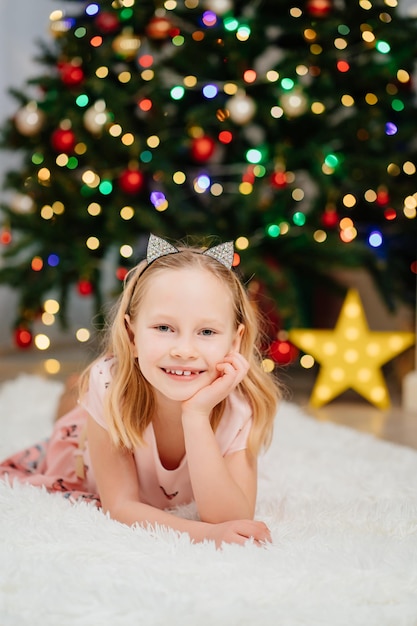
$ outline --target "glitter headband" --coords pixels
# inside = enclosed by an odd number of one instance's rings
[[[163,239],[152,234],[150,234],[147,249],[147,254],[146,259],[149,266],[154,261],[160,257],[181,252],[181,251]],[[223,265],[228,269],[232,268],[234,254],[233,241],[229,241],[210,248],[201,253],[201,254],[212,257]]]
[[[167,255],[180,253],[181,251],[163,239],[150,233],[147,248],[147,253],[146,257],[147,265],[140,274],[141,277],[149,266],[157,259]],[[234,256],[234,251],[233,242],[229,241],[212,247],[199,254],[209,256],[219,262],[228,269],[232,269],[232,265]],[[137,286],[138,280],[136,279],[132,288],[128,305],[125,312],[130,315],[130,306]]]

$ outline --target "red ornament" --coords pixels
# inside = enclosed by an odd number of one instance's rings
[[[286,340],[277,340],[272,342],[269,349],[269,353],[271,357],[275,362],[283,365],[291,363],[296,358],[298,354],[298,350],[293,344]]]
[[[307,0],[306,7],[307,12],[313,17],[326,17],[331,11],[333,7],[333,4],[331,0]]]
[[[116,278],[121,281],[124,281],[125,278],[128,273],[128,269],[124,267],[118,267],[116,271]]]
[[[63,153],[68,153],[72,152],[75,146],[76,142],[76,138],[74,133],[70,130],[66,130],[59,128],[54,131],[51,137],[51,144],[54,149],[58,152]]]
[[[15,329],[14,334],[14,341],[16,346],[22,349],[25,349],[30,347],[32,343],[33,338],[32,334],[26,327],[22,326]]]
[[[287,176],[285,171],[279,170],[274,172],[271,176],[270,180],[271,186],[272,186],[279,189],[285,188],[287,185]]]
[[[246,169],[242,176],[242,182],[247,182],[253,185],[255,181],[254,165],[249,165]]]
[[[221,131],[218,136],[219,141],[224,144],[228,144],[232,142],[233,138],[233,136],[231,132],[229,131]]]
[[[146,28],[146,33],[149,38],[156,40],[163,40],[174,34],[173,30],[177,33],[177,29],[174,29],[173,25],[171,21],[164,17],[153,17],[148,24]]]
[[[101,11],[95,19],[95,23],[97,28],[101,32],[105,34],[109,34],[117,31],[120,25],[118,17],[115,14],[108,11]]]
[[[81,296],[87,296],[92,294],[94,290],[93,285],[89,280],[84,279],[80,279],[77,284],[77,288],[78,292]]]
[[[390,199],[389,194],[387,190],[383,188],[382,188],[377,191],[376,199],[376,203],[380,206],[384,206],[387,205],[390,201]]]
[[[128,168],[121,173],[118,180],[120,188],[122,189],[122,191],[128,194],[137,194],[142,188],[144,184],[144,176],[142,172],[138,169]]]
[[[213,154],[215,150],[216,144],[214,140],[210,137],[205,135],[204,136],[197,138],[192,141],[190,150],[191,156],[195,161],[200,162],[204,162],[208,160]]]
[[[0,231],[0,243],[4,245],[6,245],[10,244],[12,240],[12,236],[10,230],[6,229],[8,228],[3,227]]]
[[[59,65],[59,69],[61,77],[62,82],[67,86],[76,86],[83,82],[84,78],[84,74],[83,70],[80,66],[69,63],[64,63]]]
[[[384,215],[385,219],[386,219],[389,221],[395,220],[397,216],[396,210],[390,207],[386,209],[385,208]]]
[[[325,210],[321,217],[321,221],[322,225],[329,228],[333,228],[337,226],[339,222],[339,217],[336,211],[334,210]]]

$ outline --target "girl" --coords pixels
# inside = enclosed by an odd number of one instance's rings
[[[257,343],[259,336],[257,316],[242,285],[232,270],[233,246],[231,242],[205,250],[189,247],[176,247],[151,234],[148,244],[147,258],[128,273],[123,292],[114,310],[103,353],[82,375],[80,404],[56,422],[53,434],[47,445],[40,445],[10,458],[0,467],[0,474],[45,487],[51,491],[61,491],[69,498],[83,497],[102,506],[112,518],[129,525],[138,523],[146,527],[160,525],[188,533],[193,541],[214,540],[218,547],[224,542],[244,544],[249,538],[258,544],[272,539],[264,522],[254,520],[257,480],[257,454],[270,440],[280,392],[276,381],[262,369]],[[168,510],[194,500],[197,508],[199,521],[182,518]]]

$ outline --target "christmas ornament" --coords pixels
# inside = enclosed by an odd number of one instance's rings
[[[87,296],[92,294],[94,290],[93,285],[90,280],[84,279],[80,279],[77,284],[77,289],[78,293],[82,296]]]
[[[22,214],[31,213],[35,207],[33,199],[29,196],[21,193],[17,193],[12,196],[10,203],[10,207],[14,212],[18,214]]]
[[[271,186],[277,188],[277,189],[281,189],[286,187],[288,182],[287,179],[287,175],[285,171],[283,170],[277,170],[271,175],[270,180]]]
[[[333,228],[337,226],[339,222],[339,217],[337,212],[335,208],[329,209],[326,208],[324,212],[322,214],[320,218],[321,222],[323,226],[329,228]]]
[[[374,332],[369,330],[361,301],[358,292],[352,288],[347,295],[334,330],[293,329],[289,333],[289,340],[306,353],[312,355],[320,364],[320,371],[310,399],[310,404],[315,407],[319,407],[329,402],[348,389],[353,389],[371,403],[382,410],[390,406],[389,394],[380,367],[415,343],[415,334],[411,332]]]
[[[124,281],[129,270],[125,267],[122,266],[117,268],[115,274],[117,279],[121,281]]]
[[[282,365],[286,365],[292,362],[296,358],[298,354],[298,350],[293,344],[286,340],[280,340],[278,339],[270,344],[269,350],[269,354],[272,359],[277,363]]]
[[[240,125],[243,125],[249,122],[253,117],[256,110],[256,106],[254,100],[248,96],[243,92],[239,92],[226,101],[226,108],[229,113],[231,120]]]
[[[215,150],[216,145],[214,140],[210,137],[206,135],[202,135],[204,136],[193,139],[191,144],[190,151],[191,156],[195,161],[200,162],[204,162],[210,159],[213,154]]]
[[[212,11],[218,15],[223,15],[233,9],[233,4],[232,0],[205,0],[204,5],[205,8]]]
[[[301,89],[296,88],[291,91],[285,93],[281,96],[280,101],[281,106],[285,114],[289,117],[297,117],[301,115],[306,112],[307,108],[307,99]]]
[[[17,112],[14,118],[15,126],[19,133],[25,136],[35,136],[42,128],[45,121],[45,115],[43,111],[39,109],[35,102],[30,102],[18,111]]]
[[[376,198],[376,202],[379,206],[383,206],[387,205],[390,201],[390,197],[388,191],[385,187],[379,187],[377,191]]]
[[[333,4],[331,0],[307,0],[306,7],[307,12],[313,17],[324,17],[328,16],[332,9],[333,8]]]
[[[83,122],[86,129],[93,134],[99,134],[102,132],[103,128],[109,120],[109,114],[106,108],[106,104],[104,100],[99,100],[91,107],[87,109],[83,117]]]
[[[138,169],[134,168],[128,168],[121,173],[118,180],[120,188],[126,193],[134,195],[138,193],[142,188],[144,184],[144,176],[142,172]]]
[[[154,40],[163,40],[168,38],[171,34],[173,27],[172,22],[168,19],[164,17],[153,17],[149,22],[146,28],[146,33],[148,37]]]
[[[0,231],[0,244],[4,245],[8,245],[10,244],[12,240],[12,236],[10,231],[8,227],[3,227]]]
[[[84,74],[83,70],[81,66],[70,63],[63,63],[58,66],[62,82],[67,86],[76,86],[83,82],[84,78]]]
[[[58,152],[67,154],[72,152],[76,143],[76,138],[73,131],[65,129],[58,128],[52,133],[51,140],[51,144],[54,149]]]
[[[14,342],[16,346],[23,349],[27,348],[31,346],[33,340],[33,336],[26,326],[22,326],[15,329],[14,334]]]
[[[54,38],[58,38],[62,36],[70,30],[71,26],[71,19],[58,19],[60,20],[51,19],[49,27],[49,32]]]
[[[119,20],[116,14],[106,11],[101,11],[95,19],[95,23],[98,30],[104,34],[110,34],[114,32],[119,28],[120,24]]]
[[[139,36],[134,34],[129,30],[125,30],[118,36],[113,40],[112,47],[115,53],[120,57],[125,60],[133,60],[135,57],[137,52],[141,45],[141,40]]]

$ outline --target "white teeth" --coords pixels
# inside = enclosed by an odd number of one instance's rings
[[[183,375],[184,376],[191,376],[192,372],[187,370],[186,371],[180,370],[176,370],[166,369],[165,371],[170,374],[175,374],[179,376]]]

